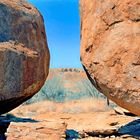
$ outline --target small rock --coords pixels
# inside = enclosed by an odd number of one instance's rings
[[[115,138],[115,136],[113,135],[111,136],[109,137],[111,138]]]
[[[7,140],[17,139],[20,140],[26,139],[27,140],[46,140],[47,137],[47,140],[64,140],[66,136],[65,135],[66,127],[65,123],[61,122],[47,122],[43,121],[43,122],[32,123],[26,122],[28,123],[18,123],[12,122],[9,126],[7,130]]]

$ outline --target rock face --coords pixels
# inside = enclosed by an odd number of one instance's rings
[[[66,127],[65,123],[61,122],[51,121],[52,122],[46,121],[41,121],[43,122],[30,123],[32,122],[21,123],[11,122],[7,130],[7,140],[12,140],[16,139],[21,140],[27,139],[25,140],[38,140],[43,139],[41,140],[46,140],[47,137],[47,140],[65,140],[65,135]]]
[[[119,105],[137,115],[140,115],[140,0],[85,0],[80,0],[81,14],[81,60],[89,78],[94,85],[97,89]]]
[[[4,113],[16,107],[26,100],[31,97],[40,90],[44,83],[48,74],[49,62],[49,51],[47,45],[43,19],[39,12],[31,5],[23,1],[19,0],[14,0],[10,1],[6,0],[0,0],[0,114]]]

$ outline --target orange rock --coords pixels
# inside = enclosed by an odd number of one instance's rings
[[[98,90],[104,94],[113,101],[122,107],[137,115],[140,115],[140,21],[140,0],[107,0],[103,1],[95,0],[80,0],[81,14],[81,60],[89,78],[94,85]]]
[[[0,114],[7,112],[21,104],[23,102],[31,97],[40,90],[44,83],[48,74],[49,64],[49,50],[48,50],[46,38],[44,26],[43,19],[41,15],[36,8],[24,1],[18,0],[14,0],[10,1],[6,0],[0,0],[0,58]]]
[[[46,121],[48,122],[43,121],[42,122],[30,123],[16,123],[14,122],[10,123],[10,124],[7,131],[7,140],[16,140],[14,139],[23,140],[47,140],[64,140],[65,136],[66,126],[65,124],[61,122],[55,122],[51,121],[53,122]]]

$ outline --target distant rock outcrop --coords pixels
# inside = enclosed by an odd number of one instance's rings
[[[7,112],[16,107],[26,100],[31,97],[40,90],[44,83],[48,74],[49,64],[49,51],[47,45],[43,19],[41,15],[36,8],[29,4],[24,1],[18,0],[11,0],[13,1],[5,0],[0,0],[0,114]]]
[[[137,115],[140,115],[140,0],[85,0],[80,0],[81,14],[81,60],[89,78],[94,85],[97,89],[119,105]]]

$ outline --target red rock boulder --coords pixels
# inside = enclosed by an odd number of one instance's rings
[[[80,0],[81,16],[81,60],[89,78],[96,88],[99,90],[109,98],[122,107],[128,110],[137,115],[140,115],[140,0],[84,0]]]
[[[31,97],[40,90],[44,83],[48,74],[49,64],[49,50],[48,50],[46,38],[44,26],[43,19],[41,15],[36,8],[24,1],[18,0],[14,0],[10,1],[6,0],[0,0],[0,114],[7,112],[16,107]]]

